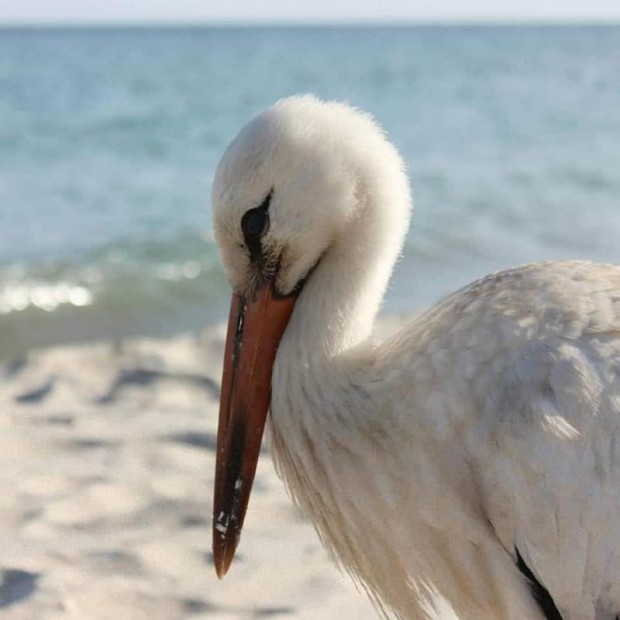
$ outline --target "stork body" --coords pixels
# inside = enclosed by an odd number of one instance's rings
[[[620,556],[616,541],[620,541],[620,454],[617,442],[620,432],[620,268],[568,262],[533,265],[492,275],[451,297],[419,318],[385,344],[366,351],[361,349],[304,365],[304,350],[317,340],[286,331],[276,363],[272,399],[272,441],[279,470],[304,511],[310,515],[333,555],[405,618],[427,617],[418,608],[428,588],[437,588],[462,618],[543,618],[517,565],[517,551],[550,594],[565,620],[612,618],[620,607]],[[302,295],[297,306],[307,302],[319,330],[321,321]]]
[[[235,141],[221,162],[214,188],[216,233],[228,275],[238,299],[231,314],[230,375],[225,370],[218,454],[214,545],[219,572],[225,573],[237,543],[254,471],[242,461],[256,437],[241,440],[244,414],[264,401],[271,407],[271,432],[275,462],[293,498],[313,522],[322,540],[335,559],[363,585],[378,606],[404,620],[432,618],[435,597],[445,597],[460,619],[544,620],[613,620],[620,611],[620,354],[620,267],[580,262],[534,264],[488,276],[449,297],[380,346],[369,341],[374,320],[406,229],[411,200],[400,158],[371,119],[346,106],[303,97],[283,101],[252,122]],[[271,307],[278,305],[277,336],[270,342],[271,394],[261,396],[257,354],[269,329]],[[245,359],[244,339],[252,339],[254,320],[260,327],[250,358]],[[260,209],[269,215],[266,228],[257,226]],[[250,209],[256,222],[239,225]],[[230,487],[229,504],[220,500]]]

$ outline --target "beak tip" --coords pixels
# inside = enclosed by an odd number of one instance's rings
[[[214,561],[215,571],[218,579],[222,580],[228,572],[234,556],[235,550],[234,546],[231,551],[231,549],[227,547],[218,547],[214,549]]]

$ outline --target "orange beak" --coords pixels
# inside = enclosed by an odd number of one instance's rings
[[[283,298],[275,292],[272,281],[264,281],[252,301],[234,293],[231,304],[224,358],[217,443],[213,522],[213,550],[216,573],[220,579],[227,573],[239,541],[256,469],[263,432],[271,398],[271,382],[273,365],[279,344],[295,304],[297,293]]]

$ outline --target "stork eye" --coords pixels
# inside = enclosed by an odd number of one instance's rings
[[[241,228],[246,241],[259,239],[267,233],[270,222],[268,210],[271,199],[272,191],[267,196],[263,201],[260,206],[249,210],[243,216],[241,220]]]
[[[267,232],[269,224],[269,217],[267,211],[261,211],[260,208],[255,208],[250,210],[244,214],[241,223],[242,230],[245,237],[254,238],[260,238]]]

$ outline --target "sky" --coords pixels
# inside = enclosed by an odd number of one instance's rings
[[[620,0],[612,0],[487,0],[394,0],[230,0],[0,0],[0,23],[207,23],[230,22],[351,22],[454,21],[592,21],[620,20]]]

